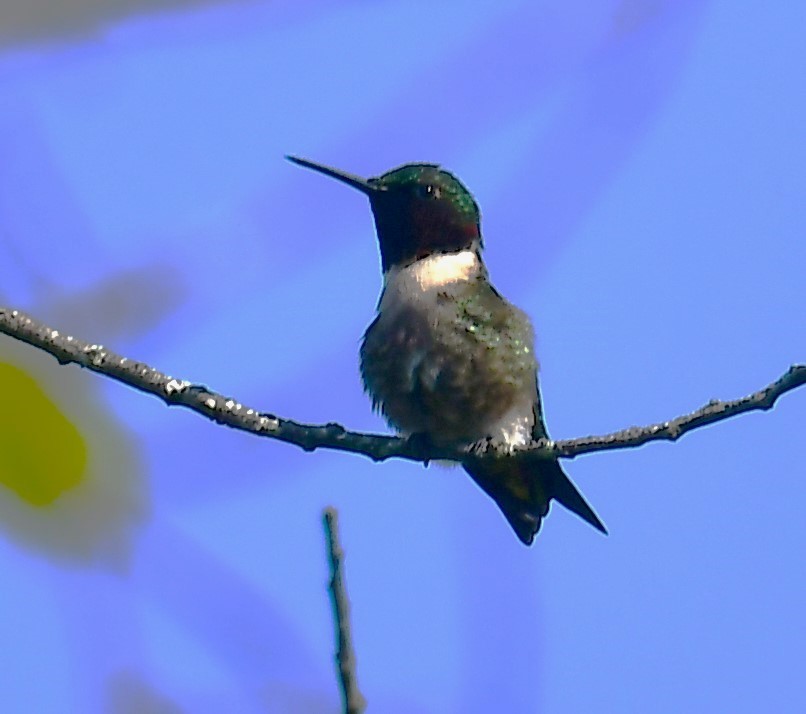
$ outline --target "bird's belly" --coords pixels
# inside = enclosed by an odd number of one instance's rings
[[[533,356],[511,348],[507,341],[508,335],[482,335],[459,326],[447,326],[434,315],[420,314],[415,310],[401,310],[393,317],[381,316],[367,329],[361,351],[361,371],[366,389],[372,398],[374,406],[382,412],[392,426],[405,433],[425,433],[436,443],[470,443],[493,435],[490,430],[518,404],[526,402],[531,416],[536,368]]]

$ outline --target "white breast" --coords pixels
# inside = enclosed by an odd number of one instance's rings
[[[474,250],[466,250],[457,253],[445,254],[434,254],[404,267],[393,266],[384,275],[384,290],[379,308],[381,312],[394,306],[426,295],[453,283],[469,280],[476,276],[481,268],[478,256]]]

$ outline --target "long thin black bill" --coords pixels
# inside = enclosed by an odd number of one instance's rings
[[[326,175],[340,181],[369,195],[378,190],[378,188],[365,179],[309,160],[293,156],[287,155],[285,158],[295,164],[308,168]]]

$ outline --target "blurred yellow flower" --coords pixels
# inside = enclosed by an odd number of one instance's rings
[[[0,534],[50,558],[125,570],[132,550],[134,533],[148,515],[147,477],[135,435],[110,411],[103,396],[100,379],[81,370],[58,365],[53,359],[24,345],[6,341],[0,354],[0,394],[4,399],[0,412]]]
[[[42,389],[32,376],[12,364],[0,363],[0,394],[4,395],[5,406],[0,411],[0,483],[13,491],[24,501],[37,506],[49,505],[65,491],[74,487],[85,477],[87,465],[87,446],[78,429]]]

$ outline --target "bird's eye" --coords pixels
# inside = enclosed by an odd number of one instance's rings
[[[439,199],[441,194],[441,190],[439,186],[436,186],[432,184],[428,184],[426,185],[421,185],[418,187],[420,196],[424,198]]]

